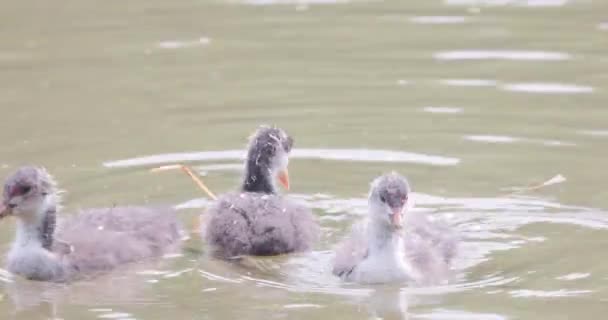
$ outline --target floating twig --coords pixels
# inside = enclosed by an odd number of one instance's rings
[[[558,184],[564,182],[568,180],[563,176],[564,175],[558,174],[553,177],[541,183],[533,184],[528,186],[522,187],[513,187],[502,189],[511,191],[510,195],[511,194],[514,194],[526,192],[531,191],[535,191],[548,186]]]
[[[179,164],[175,164],[169,165],[154,168],[149,171],[153,172],[157,172],[170,170],[174,170],[178,169],[186,173],[208,197],[214,200],[217,200],[217,198],[214,194],[202,181],[194,172],[191,168],[185,165]]]

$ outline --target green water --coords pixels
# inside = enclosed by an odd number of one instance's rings
[[[215,192],[229,191],[239,183],[238,159],[221,151],[243,149],[248,135],[261,123],[278,124],[295,137],[296,149],[290,163],[293,195],[309,202],[319,217],[325,234],[313,253],[282,259],[263,260],[257,267],[236,266],[199,256],[200,241],[193,235],[183,255],[150,264],[131,266],[90,282],[58,287],[14,279],[0,272],[0,315],[8,319],[281,319],[548,319],[601,319],[608,299],[608,222],[605,160],[608,155],[608,51],[608,3],[592,1],[499,1],[436,0],[262,3],[231,1],[78,1],[48,2],[30,0],[0,4],[0,178],[24,163],[46,165],[66,190],[66,213],[82,208],[120,204],[182,204],[182,220],[190,227],[205,203],[191,181],[177,173],[148,173],[151,166],[191,159]],[[364,213],[368,183],[381,172],[396,170],[411,179],[418,208],[449,220],[465,238],[454,284],[440,288],[371,287],[342,284],[330,274],[332,247]],[[560,173],[567,181],[513,198],[505,188],[540,183]],[[14,221],[6,220],[0,226],[0,248],[5,253],[13,237]],[[153,163],[142,157],[157,155],[161,160]]]

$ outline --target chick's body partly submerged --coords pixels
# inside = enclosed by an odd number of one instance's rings
[[[395,225],[400,222],[407,206],[409,186],[404,178],[394,173],[379,178],[374,181],[370,194],[370,211],[366,220],[355,225],[349,235],[337,248],[334,264],[333,273],[347,281],[367,283],[407,282],[420,285],[433,285],[445,283],[451,277],[451,264],[458,248],[458,235],[445,224],[439,221],[432,221],[424,214],[407,212],[404,224]],[[400,197],[402,201],[390,201]]]
[[[304,251],[309,250],[316,236],[316,224],[310,212],[305,206],[279,195],[248,192],[224,194],[208,212],[212,217],[208,226],[207,240],[212,244],[219,247],[221,254],[227,257],[232,257],[242,255],[258,255],[262,256]]]
[[[178,248],[182,237],[182,229],[172,208],[119,207],[87,210],[75,215],[62,218],[56,218],[59,201],[55,184],[50,175],[43,168],[23,167],[7,180],[2,213],[16,217],[17,221],[16,237],[7,256],[7,269],[11,272],[33,280],[63,282],[85,277],[111,270],[120,265],[162,255]]]
[[[318,232],[318,227],[310,209],[304,205],[277,193],[274,180],[278,180],[288,188],[289,182],[287,173],[288,157],[293,141],[282,129],[270,127],[261,127],[252,135],[245,165],[245,174],[240,192],[234,192],[223,195],[208,210],[209,221],[203,230],[204,237],[213,248],[216,254],[228,258],[244,255],[268,256],[309,250],[316,239]]]

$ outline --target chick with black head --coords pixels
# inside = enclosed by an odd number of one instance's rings
[[[202,228],[203,237],[211,246],[215,255],[225,258],[232,258],[245,255],[268,256],[309,250],[318,236],[318,226],[310,210],[307,206],[280,194],[277,187],[277,182],[281,183],[286,189],[290,188],[288,171],[289,155],[293,145],[293,139],[283,130],[276,127],[260,126],[250,138],[245,165],[243,182],[238,191],[221,195],[204,215],[209,217],[208,221]]]

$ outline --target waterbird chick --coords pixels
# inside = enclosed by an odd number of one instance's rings
[[[408,212],[408,203],[411,191],[408,181],[395,172],[378,177],[372,182],[369,194],[369,210],[367,220],[354,226],[350,234],[337,248],[333,270],[333,274],[347,281],[363,283],[383,283],[407,281],[417,284],[439,284],[448,280],[451,262],[456,252],[458,240],[456,234],[446,226],[438,222],[432,222],[423,215]]]
[[[20,168],[6,179],[0,204],[0,218],[11,216],[16,218],[17,222],[16,236],[7,257],[7,270],[32,280],[64,282],[110,270],[120,265],[162,255],[178,246],[181,239],[182,232],[173,209],[156,209],[140,207],[119,207],[87,210],[75,215],[58,221],[57,216],[61,200],[55,179],[42,167],[25,166]]]
[[[276,181],[280,182],[285,188],[289,190],[288,157],[293,145],[293,140],[284,130],[275,127],[261,126],[250,138],[245,165],[245,173],[240,190],[222,195],[210,208],[206,213],[210,217],[207,225],[203,227],[203,236],[212,247],[217,255],[226,258],[230,258],[246,255],[267,256],[310,250],[318,234],[318,226],[309,208],[304,205],[278,193]]]

